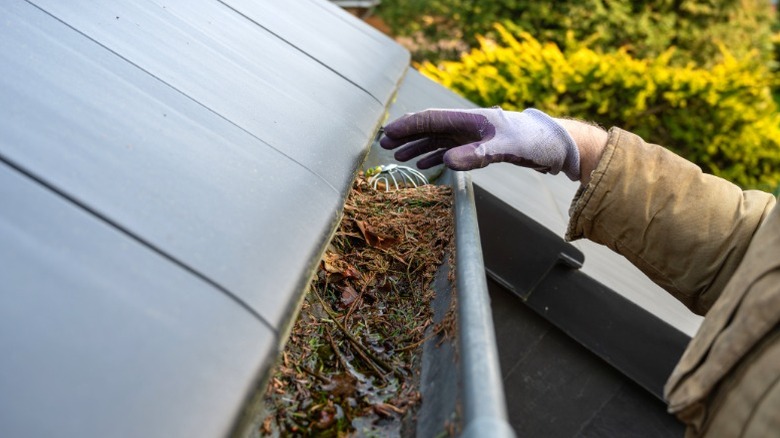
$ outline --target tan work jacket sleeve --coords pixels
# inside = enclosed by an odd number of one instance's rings
[[[743,191],[737,186],[720,178],[705,174],[695,165],[657,145],[646,143],[639,137],[621,129],[611,128],[607,146],[588,186],[580,189],[573,203],[566,239],[573,240],[584,237],[607,246],[627,258],[654,281],[698,314],[705,314],[718,297],[742,259],[753,235],[776,201],[771,194],[758,191]]]

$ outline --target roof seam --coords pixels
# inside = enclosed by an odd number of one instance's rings
[[[524,354],[516,361],[506,373],[503,378],[505,380],[512,376],[523,364],[524,366],[526,360],[536,349],[547,336],[549,332],[549,327],[530,345],[528,347]]]
[[[216,0],[226,7],[252,23],[268,32],[291,47],[313,60],[364,92],[378,103],[384,107],[387,105],[381,101],[369,91],[330,66],[297,46],[277,33],[259,23],[245,14],[226,3],[222,0]]]
[[[344,14],[340,14],[334,13],[333,9],[328,6],[334,5],[335,8],[343,10],[341,6],[335,5],[335,2],[315,0],[305,0],[313,5],[320,8],[330,14],[337,17],[339,20],[357,30],[373,40],[382,43],[386,42],[381,39],[385,36],[379,32],[367,32],[356,25],[354,21],[347,19]]]
[[[264,140],[245,128],[208,106],[149,71],[81,31],[33,2],[33,0],[24,0],[29,4],[34,7],[101,47],[168,87],[205,109],[213,114],[229,123],[280,154],[300,166],[326,184],[337,193],[341,193],[336,187],[323,177],[305,165]]]
[[[13,169],[29,178],[67,201],[149,249],[204,282],[217,289],[256,318],[278,336],[277,330],[261,315],[240,298],[220,284],[169,254],[147,240],[90,206],[34,173],[0,153],[0,162],[4,163]]]
[[[615,390],[607,399],[603,401],[595,411],[593,411],[589,418],[583,421],[578,431],[574,436],[583,436],[583,432],[596,420],[601,412],[604,411],[605,407],[614,400],[623,390],[625,386],[625,382]]]

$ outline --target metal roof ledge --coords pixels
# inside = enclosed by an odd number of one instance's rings
[[[481,187],[476,186],[476,199],[482,234],[482,243],[486,256],[485,264],[490,278],[521,299],[529,307],[658,398],[663,400],[663,385],[690,338],[663,320],[624,297],[581,269],[587,261],[581,251],[535,220],[517,210],[502,199]]]

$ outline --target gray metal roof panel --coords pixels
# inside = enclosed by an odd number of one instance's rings
[[[474,183],[513,205],[517,209],[563,238],[567,226],[568,214],[559,201],[560,196],[550,188],[550,184],[555,184],[564,190],[573,188],[576,192],[576,185],[561,175],[554,177],[525,169],[509,163],[497,163],[487,168],[472,171]]]
[[[273,331],[224,294],[176,264],[12,168],[0,163],[0,276],[4,284],[0,302],[0,436],[26,437],[53,436],[77,437],[164,436],[212,437],[227,434],[265,359],[277,344]]]
[[[391,39],[363,20],[357,19],[351,14],[346,12],[342,8],[329,1],[317,0],[300,0],[318,9],[329,13],[335,16],[341,20],[342,24],[358,30],[368,37],[384,44],[391,42],[392,45],[396,46],[394,50],[405,50]],[[409,53],[406,58],[410,58]],[[335,26],[339,25],[334,23]]]
[[[383,36],[319,0],[281,6],[263,2],[264,12],[251,2],[70,2],[14,0],[0,5],[0,101],[0,197],[9,196],[0,206],[0,229],[3,285],[23,291],[2,296],[0,345],[16,353],[0,365],[0,435],[133,436],[211,436],[227,434],[255,380],[275,357],[277,341],[336,222],[346,190],[409,60],[406,52]]]
[[[385,108],[376,99],[321,63],[222,3],[214,1],[189,2],[172,0],[161,5],[128,1],[78,3],[49,0],[32,0],[35,5],[191,99],[280,151],[313,171],[339,190],[350,184],[356,164],[376,129]],[[288,7],[283,13],[265,19],[283,21],[291,12]],[[316,17],[308,16],[307,23],[316,23]],[[334,28],[331,33],[337,35],[342,31]]]
[[[419,111],[433,107],[440,108],[475,108],[478,106],[426,77],[414,69],[409,69],[403,83],[399,88],[395,103],[390,107],[389,114],[389,121],[402,116],[406,113]]]
[[[247,0],[221,0],[221,1],[333,70],[371,95],[384,105],[392,96],[400,79],[409,64],[410,53],[375,29],[350,16],[344,11],[320,0],[302,0],[290,2]]]
[[[6,20],[0,30],[0,100],[7,103],[0,107],[0,155],[33,173],[240,298],[276,328],[286,318],[306,280],[301,274],[318,255],[336,221],[342,196],[321,179],[249,133],[29,5],[21,2],[0,5]],[[338,161],[342,171],[352,154],[333,154],[327,161]],[[271,131],[277,119],[268,119],[266,131]]]
[[[704,318],[693,313],[677,300],[653,282],[637,268],[631,264],[624,258],[606,247],[587,240],[574,242],[574,245],[584,253],[588,261],[583,266],[583,272],[652,313],[690,337],[694,336]]]

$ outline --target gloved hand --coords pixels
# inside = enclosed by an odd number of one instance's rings
[[[547,173],[556,174],[562,171],[572,180],[580,180],[580,159],[577,145],[567,131],[551,117],[541,111],[530,108],[520,112],[509,112],[495,107],[487,109],[457,110],[431,109],[403,116],[384,127],[385,136],[379,142],[384,149],[401,148],[394,154],[397,160],[406,161],[418,156],[431,153],[418,161],[417,166],[423,169],[442,163],[455,170],[467,170],[484,167],[493,162],[508,162]]]

